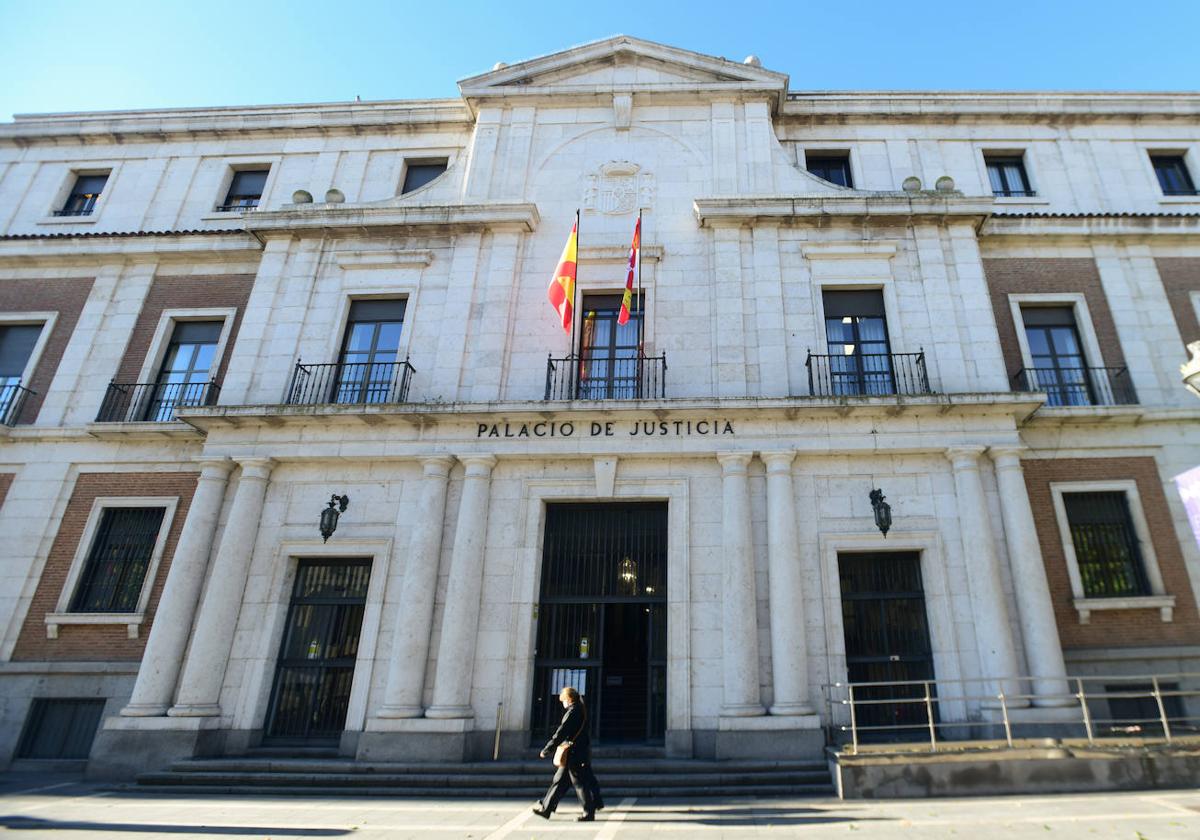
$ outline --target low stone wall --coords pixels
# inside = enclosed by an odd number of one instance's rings
[[[830,751],[831,774],[841,799],[857,799],[983,796],[1012,794],[1090,792],[1166,788],[1185,788],[1200,785],[1200,743],[1190,742],[1176,745],[1134,745],[1000,749],[931,754],[870,753],[854,755]]]

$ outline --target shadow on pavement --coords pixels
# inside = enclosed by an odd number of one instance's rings
[[[715,807],[710,810],[691,808],[685,811],[635,806],[623,819],[622,824],[643,822],[665,824],[679,823],[696,824],[712,827],[763,826],[795,826],[846,823],[857,823],[893,821],[886,817],[873,817],[847,814],[841,815],[819,808],[781,806]]]
[[[79,821],[63,821],[21,816],[0,817],[0,826],[9,830],[84,831],[141,833],[162,835],[177,834],[195,834],[273,836],[330,837],[347,835],[354,832],[348,829],[297,828],[252,826],[210,826],[159,824],[107,823]]]

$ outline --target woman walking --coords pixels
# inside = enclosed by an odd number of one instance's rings
[[[544,758],[554,750],[556,771],[547,793],[532,810],[538,816],[547,820],[556,809],[569,785],[573,786],[585,812],[577,821],[593,821],[596,812],[604,807],[597,780],[591,767],[590,738],[586,709],[578,691],[573,687],[564,687],[558,696],[565,710],[561,723],[539,755]],[[565,744],[565,756],[559,754]]]

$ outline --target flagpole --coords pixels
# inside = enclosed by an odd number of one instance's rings
[[[644,356],[644,338],[645,316],[643,304],[643,294],[641,273],[642,269],[643,246],[642,239],[642,208],[639,209],[637,228],[638,232],[637,252],[636,256],[637,260],[638,288],[639,336],[638,351],[640,356]]]
[[[578,280],[580,256],[579,236],[580,218],[580,212],[577,208],[576,215],[575,229],[576,247],[576,258],[575,279],[572,285],[571,318],[572,316],[571,333],[571,345],[569,349],[568,357],[575,355],[576,312],[576,301],[578,285]]]

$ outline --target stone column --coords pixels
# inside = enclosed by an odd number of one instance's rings
[[[792,469],[795,451],[761,452],[767,471],[767,481],[770,630],[773,671],[774,701],[770,708],[771,715],[806,715],[815,712],[808,701],[807,660],[803,599]]]
[[[717,455],[723,471],[723,650],[724,700],[721,710],[723,716],[744,717],[762,715],[764,710],[760,700],[755,575],[747,468],[753,453],[739,452]]]
[[[1059,706],[1074,705],[1067,685],[1065,664],[1038,538],[1020,460],[1021,446],[992,446],[989,452],[995,464],[1011,573],[1029,671],[1033,678],[1034,704],[1038,706]]]
[[[980,686],[968,686],[970,693],[994,693],[1002,690],[1008,695],[1020,692],[1017,683],[1003,678],[1017,676],[1019,669],[1010,626],[999,561],[980,472],[980,456],[986,447],[969,445],[948,447],[946,454],[953,466],[960,528],[966,567],[982,676],[991,681],[983,686],[984,691],[974,691]]]
[[[254,545],[259,527],[269,480],[275,461],[267,458],[238,459],[241,473],[192,636],[192,644],[184,665],[175,704],[167,713],[172,716],[187,717],[215,716],[220,714],[220,693],[240,611]]]
[[[491,473],[497,459],[489,455],[459,456],[466,469],[458,516],[435,675],[432,704],[426,711],[427,718],[470,718],[474,716],[470,696],[481,595]]]
[[[156,611],[154,620],[129,704],[120,711],[122,716],[139,717],[164,715],[171,704],[208,565],[214,536],[232,465],[229,458],[201,460],[201,472]]]
[[[392,648],[384,697],[378,716],[388,718],[410,718],[423,716],[424,679],[429,650],[449,472],[454,460],[451,456],[436,456],[423,459],[424,476],[415,517],[402,508],[396,530],[410,529],[411,533],[394,628]]]

